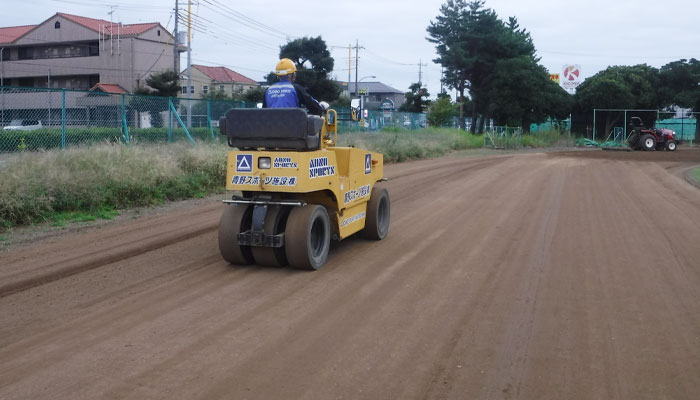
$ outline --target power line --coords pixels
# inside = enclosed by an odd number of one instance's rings
[[[237,16],[227,7],[223,7],[215,5],[211,1],[207,0],[201,0],[210,5],[202,4],[203,7],[218,13],[222,16],[228,19],[233,21],[264,34],[283,39],[286,39],[287,36],[275,33],[252,24],[247,22],[242,18]],[[219,9],[213,8],[214,7],[219,7]]]
[[[53,2],[69,4],[87,6],[95,8],[103,8],[111,5],[115,5],[122,9],[141,10],[170,10],[170,7],[152,6],[146,6],[138,4],[132,3],[124,3],[112,1],[108,3],[102,2],[89,1],[63,0],[48,0]]]
[[[294,36],[267,25],[247,16],[244,14],[232,9],[226,5],[217,0],[211,0],[218,4],[222,7],[230,11],[234,14],[264,29],[266,29],[272,32],[276,32],[282,35],[287,38],[288,37],[294,37]],[[203,0],[208,1],[209,0]]]

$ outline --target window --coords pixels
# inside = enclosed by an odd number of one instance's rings
[[[157,36],[161,36],[161,31],[159,30],[157,30]]]
[[[203,94],[207,94],[209,89],[209,86],[207,85],[202,85],[202,92]]]
[[[19,86],[22,87],[33,87],[34,85],[34,78],[32,77],[30,78],[19,78]]]
[[[99,56],[99,43],[89,44],[89,56]]]
[[[193,94],[195,93],[195,88],[194,86],[190,86],[190,93]]]
[[[187,86],[183,85],[182,87],[181,85],[181,92],[182,94],[186,94],[187,92]]]
[[[20,60],[33,59],[34,57],[34,48],[28,47],[23,47],[18,49],[18,59]]]
[[[54,26],[56,30],[57,29],[60,29],[61,25],[59,21],[56,21]]]
[[[225,85],[219,85],[219,90],[220,92],[224,92],[225,88]]]

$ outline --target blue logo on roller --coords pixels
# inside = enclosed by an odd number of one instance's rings
[[[371,158],[371,154],[366,154],[365,157],[365,174],[370,174],[371,172],[372,161]]]
[[[252,161],[253,157],[252,154],[236,154],[236,172],[252,172]]]

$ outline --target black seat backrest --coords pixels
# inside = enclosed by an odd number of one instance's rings
[[[320,139],[323,122],[321,117],[307,115],[306,111],[299,108],[279,108],[275,109],[231,109],[220,120],[220,132],[227,136],[229,145],[243,149],[261,148],[270,149],[297,150],[316,150],[320,148]]]

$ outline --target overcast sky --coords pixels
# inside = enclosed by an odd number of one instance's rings
[[[396,0],[313,1],[259,1],[193,0],[192,64],[227,66],[257,81],[274,68],[281,46],[290,38],[322,35],[335,59],[335,77],[340,80],[348,80],[348,45],[359,41],[359,78],[377,76],[364,81],[380,81],[402,91],[418,79],[420,61],[423,80],[433,97],[440,91],[440,66],[431,62],[435,57],[434,46],[426,40],[426,28],[439,12],[443,0],[400,1]],[[580,64],[583,78],[591,76],[610,65],[631,65],[644,63],[657,67],[678,59],[700,58],[700,0],[634,1],[610,0],[569,1],[562,0],[486,0],[486,7],[494,9],[502,20],[516,16],[521,26],[531,33],[542,64],[552,73],[561,73],[565,64]],[[152,0],[145,2],[134,0],[33,0],[12,3],[12,7],[4,7],[0,19],[0,26],[37,24],[59,12],[109,20],[110,5],[115,5],[112,20],[126,23],[159,22],[171,32],[174,26],[173,11],[175,0]],[[187,0],[180,0],[181,29],[186,29]],[[351,80],[355,80],[354,49]],[[183,54],[181,65],[186,67],[186,58]]]

